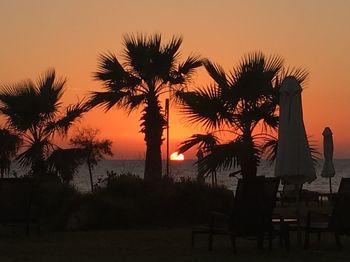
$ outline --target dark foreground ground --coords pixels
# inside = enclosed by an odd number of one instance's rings
[[[19,232],[14,236],[8,233],[0,235],[0,262],[21,262],[60,261],[64,262],[75,261],[81,262],[98,261],[140,261],[144,262],[151,261],[199,261],[203,262],[208,261],[300,261],[350,261],[350,238],[343,238],[344,250],[338,252],[332,235],[324,235],[319,246],[315,238],[311,238],[311,245],[308,251],[297,247],[295,235],[291,236],[292,245],[289,253],[279,246],[278,240],[274,240],[274,246],[271,252],[266,249],[261,251],[257,250],[255,242],[240,239],[236,242],[238,251],[235,255],[231,250],[229,240],[224,237],[218,237],[214,242],[214,248],[212,252],[207,251],[207,237],[198,237],[195,248],[190,247],[190,228],[173,229],[135,230],[111,231],[69,232],[44,232],[39,237],[34,233],[27,237]]]

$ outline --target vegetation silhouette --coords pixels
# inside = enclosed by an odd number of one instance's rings
[[[63,110],[61,101],[65,86],[66,80],[62,79],[57,79],[55,71],[51,69],[38,79],[36,83],[30,80],[25,81],[15,84],[4,85],[0,92],[0,113],[6,117],[6,129],[12,132],[22,138],[21,151],[17,158],[22,167],[26,167],[30,166],[32,175],[36,177],[41,177],[47,174],[49,169],[49,165],[48,160],[51,154],[57,150],[69,154],[71,150],[65,151],[54,144],[53,139],[55,135],[65,136],[73,123],[81,117],[86,110],[82,102],[69,106]],[[67,161],[71,160],[76,161],[73,157],[66,157]],[[59,168],[53,163],[52,167],[57,170]]]
[[[94,191],[94,187],[92,171],[95,165],[101,160],[105,159],[105,155],[113,156],[111,149],[112,141],[107,139],[98,139],[97,136],[100,130],[89,128],[78,129],[77,134],[70,139],[70,143],[76,148],[81,149],[83,156],[83,158],[86,163],[88,167],[90,180],[91,189],[92,193]]]
[[[278,117],[277,113],[279,100],[279,88],[281,81],[288,75],[294,75],[301,84],[306,80],[308,74],[304,69],[298,68],[289,69],[284,67],[284,60],[278,56],[266,56],[261,52],[254,52],[243,57],[238,66],[227,74],[221,66],[207,60],[203,64],[214,82],[206,87],[187,92],[178,91],[176,95],[182,104],[182,110],[190,123],[199,124],[208,132],[204,134],[195,134],[180,145],[180,152],[183,152],[194,146],[202,147],[206,155],[200,160],[201,172],[207,175],[214,172],[219,168],[228,169],[238,166],[243,177],[257,176],[257,169],[264,150],[275,148],[277,139],[271,135],[278,127]],[[217,135],[218,132],[223,133],[228,133],[231,137],[228,142],[221,142]],[[258,133],[257,128],[261,123],[262,131]]]
[[[162,175],[161,146],[163,141],[163,133],[166,123],[160,97],[167,93],[184,88],[197,68],[202,65],[201,59],[197,56],[189,56],[183,62],[179,62],[179,58],[180,54],[179,50],[182,43],[182,37],[174,37],[166,44],[162,44],[161,34],[156,34],[148,36],[140,34],[138,35],[125,35],[123,41],[123,57],[124,63],[121,63],[114,54],[110,53],[102,54],[99,59],[99,65],[98,70],[94,75],[95,79],[102,82],[105,91],[101,92],[92,92],[88,104],[90,108],[97,106],[103,106],[107,112],[114,106],[125,110],[130,113],[142,107],[142,114],[140,120],[141,131],[144,135],[144,139],[146,143],[146,153],[144,178],[148,180],[159,180]]]
[[[15,157],[22,142],[21,138],[16,134],[5,128],[0,128],[0,172],[1,178],[3,178],[5,174],[9,174],[12,159]]]

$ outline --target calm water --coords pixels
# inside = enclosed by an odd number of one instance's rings
[[[131,173],[142,177],[144,170],[144,160],[106,160],[101,162],[94,168],[94,183],[100,178],[106,177],[106,171],[113,171],[118,174],[130,172]],[[188,178],[195,178],[197,168],[195,165],[195,160],[186,160],[184,161],[171,161],[171,176],[178,181],[181,177]],[[337,191],[341,177],[350,177],[350,159],[336,159],[334,162],[336,173],[335,177],[332,180],[332,187],[333,191]],[[318,176],[316,180],[309,184],[306,183],[303,188],[320,192],[329,192],[329,182],[328,178],[322,178],[320,175],[323,164],[321,160],[316,168],[316,171]],[[79,171],[73,182],[74,184],[79,190],[84,191],[90,190],[89,177],[87,167],[82,166]],[[217,176],[219,185],[224,185],[229,189],[234,190],[236,185],[236,179],[228,176],[233,170],[231,171],[226,171],[218,172]],[[274,165],[272,166],[268,165],[268,163],[263,161],[258,169],[258,175],[273,176]],[[163,164],[165,174],[165,161]],[[207,179],[208,183],[210,183],[210,179]]]

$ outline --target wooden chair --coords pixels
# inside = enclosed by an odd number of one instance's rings
[[[300,201],[305,203],[305,206],[308,206],[310,202],[315,202],[319,206],[321,202],[319,200],[319,193],[314,191],[303,189],[303,184],[299,185],[293,184],[284,184],[282,190],[278,191],[279,197],[276,199],[280,201],[282,207],[290,203],[296,203],[297,199],[297,195],[299,195],[299,199]]]
[[[30,230],[30,225],[36,224],[38,233],[40,232],[40,225],[38,217],[34,212],[32,204],[33,190],[33,180],[29,178],[4,178],[0,180],[0,224],[10,226],[12,227],[12,231],[14,234],[14,227],[21,225],[25,226],[26,230],[26,234],[28,235]]]
[[[192,228],[192,248],[194,245],[194,239],[196,235],[203,234],[208,235],[208,249],[212,251],[213,245],[213,240],[214,236],[221,235],[229,236],[231,240],[232,246],[236,251],[236,238],[241,237],[252,238],[256,240],[259,248],[262,248],[264,239],[267,236],[269,240],[269,245],[271,248],[271,242],[274,235],[272,223],[272,217],[273,209],[275,205],[276,195],[278,189],[279,179],[277,178],[271,178],[257,177],[252,179],[240,179],[237,185],[233,208],[230,215],[214,212],[211,213],[209,225],[207,226],[197,226]]]
[[[322,213],[310,212],[308,213],[307,222],[305,229],[305,248],[307,249],[309,245],[310,235],[312,233],[316,233],[318,236],[318,242],[320,242],[321,237],[321,233],[329,232],[334,234],[337,246],[341,250],[342,246],[340,239],[341,235],[350,235],[350,178],[342,178],[340,184],[339,189],[334,201],[335,201],[331,215]],[[318,221],[314,220],[319,217]]]
[[[290,184],[284,184],[281,191],[278,191],[279,195],[278,201],[279,200],[280,200],[281,206],[285,206],[286,203],[295,203],[296,201],[297,195],[298,193],[300,197],[301,196],[302,190],[302,185]]]

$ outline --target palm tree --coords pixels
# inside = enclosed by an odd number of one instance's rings
[[[0,128],[0,172],[1,178],[3,178],[5,173],[9,173],[11,164],[11,160],[15,157],[18,150],[22,142],[20,137],[16,134],[7,129],[3,128]]]
[[[240,165],[242,177],[256,176],[259,163],[261,158],[264,140],[271,144],[271,135],[278,127],[278,117],[277,113],[279,98],[279,86],[285,75],[294,74],[301,83],[307,78],[307,71],[300,69],[285,69],[283,59],[278,56],[266,57],[262,52],[256,52],[247,55],[243,58],[237,67],[227,74],[220,66],[213,63],[208,60],[204,62],[205,68],[215,83],[203,89],[197,89],[191,92],[178,92],[177,96],[183,104],[183,111],[187,116],[190,123],[200,123],[209,132],[205,135],[206,141],[212,141],[207,138],[219,132],[229,132],[230,140],[211,146],[204,146],[207,154],[202,160],[203,172],[208,174],[220,168],[227,169]],[[193,136],[181,144],[180,151],[188,150],[189,145],[194,146],[200,143],[206,143],[198,136]],[[261,132],[257,131],[257,127],[261,127]]]
[[[125,35],[123,42],[123,56],[124,62],[121,64],[114,54],[110,53],[101,55],[99,61],[99,66],[98,70],[95,74],[95,79],[103,83],[105,90],[104,92],[92,92],[91,99],[89,105],[92,107],[98,105],[103,106],[107,112],[114,106],[121,108],[129,112],[142,108],[141,125],[141,131],[144,135],[144,139],[146,143],[146,155],[144,177],[145,179],[156,180],[160,179],[162,174],[161,149],[163,138],[163,133],[166,123],[164,116],[163,108],[161,105],[161,96],[168,92],[177,88],[184,88],[190,79],[197,67],[201,66],[202,62],[198,56],[190,56],[183,62],[179,63],[179,49],[182,43],[182,37],[173,37],[168,44],[162,44],[161,39],[161,35],[156,34],[151,36],[137,35]]]
[[[48,172],[55,175],[60,178],[63,183],[69,184],[73,179],[74,175],[78,172],[79,168],[83,163],[85,155],[85,152],[79,148],[63,148],[57,147],[47,159]]]
[[[22,166],[30,166],[34,176],[41,176],[47,173],[47,159],[52,152],[57,148],[53,142],[53,138],[57,134],[64,136],[73,122],[82,116],[86,109],[81,103],[69,106],[65,109],[61,111],[61,99],[64,92],[64,88],[66,81],[62,79],[56,79],[56,75],[54,70],[49,70],[35,83],[30,80],[15,84],[3,86],[0,92],[0,112],[5,116],[6,120],[7,128],[16,132],[23,138],[23,149],[17,158]]]
[[[84,128],[79,130],[75,136],[70,139],[70,143],[77,148],[81,150],[83,154],[83,158],[85,161],[88,167],[90,177],[91,191],[95,190],[94,189],[92,171],[94,167],[97,163],[106,158],[103,156],[107,155],[112,156],[113,154],[111,150],[112,141],[107,139],[98,139],[97,136],[100,130],[89,128]]]

